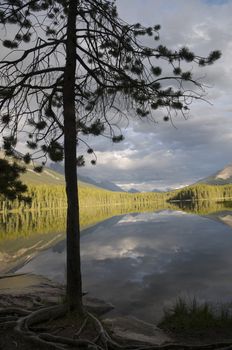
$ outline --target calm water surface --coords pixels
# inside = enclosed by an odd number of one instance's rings
[[[148,321],[157,322],[162,315],[163,308],[171,306],[179,296],[190,298],[195,297],[203,301],[230,302],[232,298],[232,230],[230,226],[232,222],[232,215],[230,211],[204,216],[195,215],[178,210],[163,210],[158,212],[154,212],[116,216],[82,231],[81,243],[83,282],[84,290],[88,291],[89,295],[98,297],[113,303],[116,308],[114,314],[132,315]],[[54,241],[46,250],[46,246],[37,250],[35,255],[31,250],[28,258],[15,265],[13,271],[22,272],[31,272],[44,275],[60,282],[65,282],[65,237],[63,233],[57,238],[50,238]],[[4,254],[4,248],[9,255],[9,244],[0,246],[0,254]]]

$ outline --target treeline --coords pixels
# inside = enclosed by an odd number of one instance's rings
[[[198,184],[193,186],[189,186],[178,190],[167,192],[158,192],[136,193],[114,192],[102,189],[99,189],[93,186],[79,186],[79,193],[80,207],[82,208],[99,206],[110,207],[115,206],[138,208],[149,206],[153,203],[164,203],[167,201],[184,201],[215,200],[222,201],[232,199],[232,185],[223,185],[219,186],[203,184]],[[65,187],[62,185],[28,185],[28,194],[32,200],[30,204],[17,201],[19,200],[10,201],[0,197],[0,212],[19,211],[48,210],[62,209],[66,208],[66,198]]]
[[[139,193],[133,194],[121,192],[115,192],[104,190],[89,186],[79,186],[79,199],[81,207],[102,206],[116,206],[118,205],[127,207],[130,206],[145,206],[152,202],[163,202],[170,197],[165,193]],[[28,194],[32,200],[30,204],[17,201],[19,200],[11,201],[0,198],[0,212],[15,211],[54,209],[61,209],[66,207],[66,198],[65,187],[62,185],[33,185],[35,186],[28,185]]]
[[[27,194],[31,199],[31,203],[26,203],[22,201],[14,200],[15,201],[6,200],[2,197],[0,200],[0,212],[10,211],[31,210],[51,209],[60,208],[66,208],[66,200],[65,187],[61,185],[28,185],[28,189]]]
[[[218,185],[196,184],[198,185],[189,186],[182,189],[171,192],[169,192],[169,200],[176,200],[183,201],[190,200],[188,201],[210,200],[219,200],[217,201],[224,200],[230,200],[232,197],[232,185]]]

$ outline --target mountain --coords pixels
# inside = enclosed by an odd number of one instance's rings
[[[79,175],[78,174],[78,179],[82,182],[98,187],[108,190],[116,192],[125,192],[123,189],[112,182],[106,180],[102,181],[95,180],[87,176]],[[51,163],[49,167],[54,170],[62,174],[64,174],[64,168],[62,165],[55,163]]]
[[[24,162],[20,161],[19,162],[20,164],[26,168],[26,172],[23,174],[21,174],[20,179],[27,185],[63,185],[65,184],[65,180],[64,175],[60,172],[54,170],[49,167],[44,167],[42,172],[40,173],[36,172],[33,170],[34,168],[33,164],[25,164]],[[92,184],[88,182],[83,179],[80,179],[79,184],[79,185],[84,186],[86,186],[101,187],[94,183]],[[0,150],[0,157],[4,158],[4,155]],[[57,164],[58,166],[59,168],[59,164]]]
[[[153,189],[151,192],[161,193],[165,191],[163,191],[158,189]]]
[[[54,185],[65,185],[65,178],[63,174],[54,170],[53,170],[48,167],[44,167],[42,172],[40,173],[35,172],[32,165],[26,165],[26,172],[20,176],[20,177],[22,181],[23,182],[28,185],[37,185],[41,184]],[[78,183],[80,186],[89,187],[96,187],[101,190],[101,186],[94,183],[90,183],[83,177],[84,178],[79,178]]]
[[[204,183],[213,185],[217,185],[232,184],[232,164],[229,164],[221,170],[220,170],[214,174],[199,181],[196,183]]]
[[[52,170],[46,167],[44,167],[43,171],[40,173],[35,172],[32,165],[27,165],[23,164],[26,168],[26,172],[20,176],[21,180],[26,184],[35,185],[43,184],[52,185],[64,185],[65,181],[64,177],[63,175]]]
[[[126,192],[123,189],[112,182],[106,180],[104,181],[96,182],[97,186],[102,188],[108,190],[116,192]]]
[[[140,191],[133,188],[130,189],[126,192],[131,193],[140,193]]]
[[[26,173],[22,174],[20,178],[21,178],[22,182],[29,185],[38,185],[42,184],[53,185],[63,185],[65,184],[65,180],[64,175],[53,170],[47,167],[44,167],[42,172],[38,173],[33,170],[33,166],[27,165],[26,166]],[[83,179],[84,180],[80,179],[79,180],[78,182],[80,186],[95,187],[101,187],[94,184],[91,184]]]

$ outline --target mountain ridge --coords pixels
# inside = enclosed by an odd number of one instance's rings
[[[79,173],[78,178],[78,180],[85,183],[90,184],[96,187],[111,191],[116,192],[125,192],[123,189],[114,183],[107,180],[102,181],[98,181],[90,177],[81,175]],[[55,163],[51,163],[49,167],[53,170],[62,174],[64,174],[64,167],[60,164]]]
[[[34,171],[34,166],[39,164],[25,164],[23,161],[19,160],[17,162],[21,165],[26,169],[25,173],[21,174],[20,177],[21,181],[27,185],[60,185],[65,185],[65,179],[64,174],[61,173],[54,170],[47,166],[44,167],[42,172],[38,172]],[[80,186],[91,187],[97,187],[98,189],[102,189],[99,186],[83,181],[80,179],[78,182]],[[0,158],[5,158],[4,153],[0,151]],[[10,162],[14,160],[11,158],[6,157]]]
[[[221,185],[232,184],[232,164],[230,163],[220,170],[219,170],[213,174],[198,181],[195,183],[203,183],[213,185]]]

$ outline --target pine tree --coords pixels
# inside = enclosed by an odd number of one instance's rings
[[[12,201],[17,199],[24,202],[29,203],[31,200],[29,196],[24,195],[27,190],[27,186],[19,179],[21,174],[25,172],[25,168],[17,163],[17,162],[10,163],[7,159],[0,159],[0,194],[4,196],[7,199]]]
[[[114,142],[119,142],[124,139],[118,127],[120,118],[129,118],[130,114],[142,118],[154,120],[158,109],[166,122],[171,119],[173,114],[178,112],[185,116],[190,106],[185,102],[191,99],[202,99],[203,91],[201,83],[194,78],[192,72],[193,64],[204,66],[212,63],[220,57],[220,52],[214,51],[204,58],[196,55],[185,47],[173,51],[164,46],[156,44],[152,47],[148,47],[143,44],[143,37],[147,36],[155,38],[154,44],[159,38],[160,25],[145,27],[138,23],[130,26],[118,17],[115,1],[99,0],[6,0],[1,4],[0,22],[5,28],[1,39],[6,53],[0,64],[0,89],[1,131],[3,139],[3,148],[8,155],[15,156],[19,140],[25,142],[29,150],[22,157],[26,164],[42,156],[42,166],[48,157],[54,161],[65,161],[65,173],[68,209],[67,222],[67,298],[70,309],[75,309],[82,313],[82,295],[80,261],[80,247],[79,210],[76,165],[84,165],[84,155],[77,155],[76,151],[77,145],[83,141],[85,135],[106,135]],[[191,72],[182,68],[182,62],[190,63]],[[166,64],[170,73],[163,74],[162,68]],[[87,148],[88,153],[93,154],[93,149]],[[93,158],[92,165],[97,161]]]

